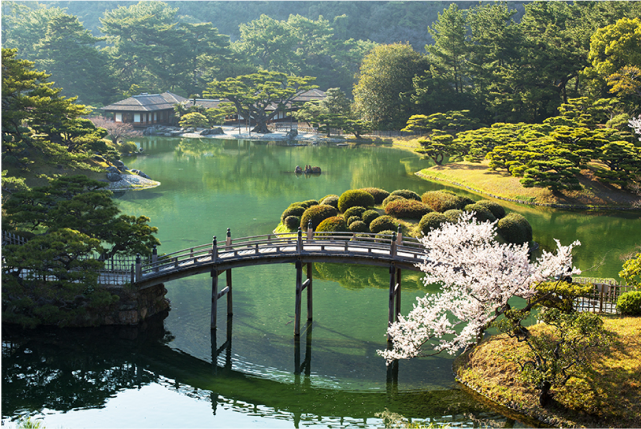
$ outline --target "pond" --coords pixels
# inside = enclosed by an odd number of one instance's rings
[[[220,310],[216,335],[212,337],[209,325],[211,279],[207,274],[166,283],[172,311],[138,328],[59,331],[3,332],[3,356],[2,415],[5,423],[25,414],[44,419],[46,427],[382,427],[381,413],[387,411],[418,422],[449,423],[453,426],[524,426],[491,411],[458,389],[451,373],[452,356],[447,355],[400,362],[397,371],[389,371],[376,351],[385,347],[389,276],[387,269],[344,265],[314,264],[314,319],[297,344],[293,338],[295,267],[285,264],[234,269],[234,315],[230,325]],[[420,193],[446,187],[419,179],[413,173],[428,165],[411,153],[384,147],[286,146],[272,142],[162,138],[138,138],[146,154],[126,161],[127,167],[140,169],[163,185],[153,189],[117,195],[123,213],[150,216],[152,225],[159,227],[160,251],[165,253],[210,242],[213,235],[223,238],[228,227],[235,238],[272,232],[283,210],[292,202],[341,193],[348,189],[372,186],[389,190],[410,189]],[[526,207],[502,203],[508,210],[520,212],[532,223],[535,240],[551,251],[556,237],[565,245],[578,238],[583,244],[576,250],[575,264],[591,277],[617,277],[621,255],[634,250],[641,226],[638,212],[583,213]],[[410,311],[415,297],[426,293],[418,273],[403,272],[403,313]],[[309,164],[322,167],[321,176],[295,176],[294,167]],[[479,196],[455,190],[478,200]]]

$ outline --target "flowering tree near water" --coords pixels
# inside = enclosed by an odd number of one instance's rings
[[[502,244],[495,241],[496,231],[495,223],[477,221],[471,213],[464,213],[457,224],[446,223],[439,229],[433,230],[421,240],[426,249],[427,260],[419,266],[425,274],[424,284],[440,283],[442,288],[440,293],[418,298],[413,310],[406,316],[402,316],[387,329],[394,341],[391,349],[377,351],[389,363],[395,360],[435,354],[445,351],[451,354],[478,341],[485,330],[500,316],[511,308],[507,301],[513,297],[530,299],[537,295],[536,287],[539,283],[581,273],[578,269],[572,267],[571,251],[578,241],[568,246],[561,246],[559,241],[556,253],[544,252],[536,262],[530,262],[527,245]]]

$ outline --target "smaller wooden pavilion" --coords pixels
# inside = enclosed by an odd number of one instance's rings
[[[131,123],[135,127],[139,127],[144,128],[156,124],[172,124],[175,118],[174,105],[178,103],[184,103],[190,100],[181,96],[168,92],[160,94],[153,94],[143,93],[109,105],[101,108],[107,116],[111,116],[115,122]]]

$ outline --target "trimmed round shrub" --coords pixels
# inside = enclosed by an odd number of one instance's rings
[[[300,216],[289,215],[291,216],[287,216],[284,220],[283,223],[289,230],[293,230],[297,229],[300,225],[301,220]]]
[[[308,208],[315,205],[319,205],[319,202],[316,200],[307,200],[301,203],[306,207],[307,208]]]
[[[389,195],[381,204],[383,208],[385,208],[387,204],[388,204],[393,201],[402,200],[406,199],[405,198],[399,195]]]
[[[362,220],[368,225],[375,219],[379,217],[380,215],[377,211],[373,210],[366,210],[362,215]]]
[[[287,217],[294,216],[298,217],[302,216],[306,209],[305,207],[299,206],[290,206],[282,213],[281,217],[281,221],[284,222],[284,221]]]
[[[421,200],[425,204],[435,211],[443,213],[443,212],[454,209],[460,209],[459,202],[459,197],[449,192],[441,191],[429,191],[424,193]]]
[[[458,205],[457,209],[463,210],[465,206],[469,205],[470,204],[475,204],[476,202],[472,199],[468,197],[460,196],[457,195],[457,205]]]
[[[357,216],[350,216],[352,217],[347,218],[347,222],[346,222],[348,226],[350,225],[354,222],[358,221],[362,221],[361,217]]]
[[[375,219],[370,223],[369,228],[372,233],[378,233],[387,230],[396,231],[398,227],[399,223],[392,217],[387,215],[383,215]]]
[[[498,221],[497,227],[497,231],[506,242],[517,244],[529,243],[532,239],[532,230],[531,226],[525,217],[517,213],[510,213]]]
[[[421,196],[415,192],[410,190],[404,189],[400,190],[396,190],[390,193],[390,195],[399,195],[407,199],[413,199],[411,200],[421,201]]]
[[[360,189],[362,190],[369,193],[374,197],[375,203],[376,204],[381,204],[385,198],[386,198],[391,194],[387,191],[379,188],[369,187],[368,188],[364,188]]]
[[[337,210],[333,207],[328,205],[315,205],[305,210],[301,218],[301,222],[300,226],[305,232],[307,229],[308,223],[311,219],[313,229],[316,230],[321,222],[326,219],[330,217],[336,216],[338,214]]]
[[[375,204],[373,196],[367,192],[360,190],[348,190],[339,197],[338,206],[339,211],[343,213],[350,208],[358,206],[366,208],[373,207]]]
[[[619,313],[626,316],[641,316],[641,291],[631,291],[624,293],[618,298],[616,306]]]
[[[419,228],[422,233],[426,236],[432,229],[437,229],[443,224],[447,222],[448,220],[444,214],[436,212],[428,213],[422,217],[419,223]]]
[[[353,222],[349,225],[348,229],[353,232],[358,232],[362,233],[369,232],[369,229],[366,223],[362,221],[358,220],[358,221]]]
[[[318,226],[315,231],[318,232],[347,232],[348,230],[347,226],[343,217],[339,216],[333,216],[323,220]]]
[[[505,210],[502,206],[495,202],[487,200],[481,200],[477,202],[476,203],[476,204],[481,205],[489,209],[496,218],[499,219],[503,218],[506,214]]]
[[[469,204],[465,206],[465,211],[470,212],[475,212],[476,219],[480,222],[491,221],[491,222],[496,220],[496,218],[490,210],[486,207],[481,205],[475,204]]]
[[[442,214],[446,217],[446,218],[448,222],[457,223],[460,219],[460,215],[464,213],[463,210],[455,209],[451,209],[453,210],[448,210]]]
[[[320,200],[320,204],[329,205],[334,207],[338,210],[338,204],[339,196],[337,195],[328,195],[326,196]]]
[[[366,208],[359,206],[353,206],[355,207],[351,207],[344,212],[343,215],[346,219],[348,219],[353,216],[357,216],[361,218],[363,213],[366,211]]]
[[[398,218],[421,219],[426,214],[432,211],[428,206],[419,201],[413,200],[406,199],[402,200],[398,200],[388,203],[385,208],[386,214]]]
[[[378,242],[385,242],[389,243],[393,236],[393,234],[397,231],[393,230],[384,230],[379,232],[378,232],[375,237],[375,241]]]

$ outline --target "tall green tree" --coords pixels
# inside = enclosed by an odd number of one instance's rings
[[[299,93],[316,87],[310,83],[316,78],[307,76],[301,77],[290,75],[283,73],[261,70],[256,73],[230,78],[223,81],[215,80],[207,85],[207,96],[214,98],[224,98],[234,105],[238,114],[244,118],[249,118],[257,124],[252,131],[258,133],[269,133],[267,122],[275,117],[280,111],[284,111],[290,107],[294,99]]]
[[[413,90],[413,79],[417,76],[423,75],[428,68],[428,63],[426,58],[412,49],[410,44],[378,45],[363,59],[358,76],[358,80],[353,89],[355,111],[364,119],[371,122],[376,129],[400,129],[414,112],[415,106],[411,99],[411,94]]]

